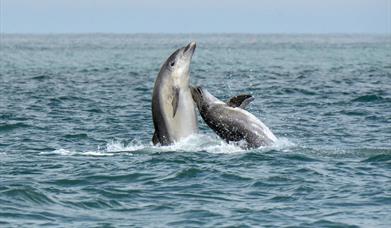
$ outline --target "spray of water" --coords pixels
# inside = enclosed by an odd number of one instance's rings
[[[42,152],[42,154],[76,155],[93,156],[112,156],[118,154],[132,154],[140,152],[148,152],[152,153],[157,152],[196,152],[219,153],[229,154],[234,153],[243,153],[247,151],[241,148],[239,143],[227,143],[216,136],[212,134],[195,134],[183,139],[175,144],[167,146],[154,146],[151,142],[145,143],[137,139],[132,140],[131,142],[126,144],[120,141],[112,141],[102,148],[98,147],[98,149],[94,151],[78,151],[63,149],[58,149],[51,152]],[[256,149],[259,150],[264,150],[277,149],[281,150],[288,149],[295,145],[287,139],[283,138],[278,140],[273,146]]]

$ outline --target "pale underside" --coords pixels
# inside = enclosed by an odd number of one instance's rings
[[[180,85],[179,90],[178,96],[175,98],[176,95],[173,91],[174,83],[168,83],[163,89],[159,96],[161,108],[161,112],[165,113],[164,118],[166,128],[170,138],[172,141],[176,142],[190,135],[198,132],[198,127],[197,123],[195,105],[191,95],[189,87]],[[173,99],[178,99],[177,100],[177,106],[175,114],[174,113]],[[165,94],[169,94],[169,96],[162,96]]]

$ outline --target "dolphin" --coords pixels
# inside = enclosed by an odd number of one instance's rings
[[[272,145],[277,139],[268,127],[252,114],[243,109],[254,99],[251,95],[244,94],[233,97],[226,103],[220,100],[211,94],[205,89],[201,87],[191,87],[191,92],[200,114],[203,119],[210,128],[215,131],[216,134],[228,142],[236,142],[240,141],[245,143],[241,145],[239,142],[240,146],[247,149]]]
[[[196,47],[196,43],[193,41],[186,46],[178,49],[172,54],[168,58],[161,67],[160,71],[155,81],[152,97],[152,114],[155,131],[152,138],[153,144],[168,145],[172,144],[190,135],[198,132],[197,115],[194,101],[193,101],[189,85],[190,73],[190,63]]]

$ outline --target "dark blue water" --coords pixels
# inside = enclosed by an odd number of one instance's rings
[[[391,227],[391,35],[117,35],[101,34],[79,35],[2,35],[0,37],[0,226],[70,226],[85,227],[172,226],[217,227],[221,226],[320,227]],[[246,151],[223,142],[199,119],[201,132],[173,146],[160,148],[152,146],[151,94],[154,80],[162,63],[176,49],[192,40],[197,41],[197,48],[191,67],[191,80],[193,84],[202,85],[222,100],[241,93],[251,93],[256,99],[248,109],[263,121],[279,139],[275,146]]]

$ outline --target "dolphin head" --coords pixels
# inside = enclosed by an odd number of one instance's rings
[[[203,88],[200,86],[195,87],[191,86],[190,88],[193,99],[195,102],[197,106],[200,111],[203,111],[209,107],[210,105],[211,104],[219,101],[216,97],[211,94],[204,88]]]
[[[168,75],[177,83],[174,84],[180,84],[178,85],[185,83],[184,86],[188,85],[189,79],[190,63],[196,47],[196,43],[193,41],[194,42],[190,42],[187,46],[180,48],[173,53],[165,62],[162,66],[159,74]]]

